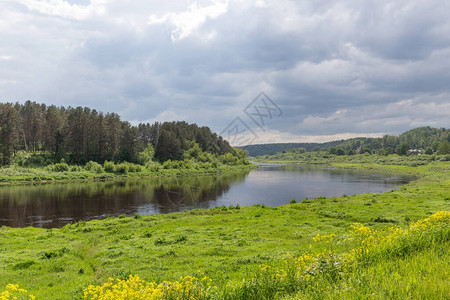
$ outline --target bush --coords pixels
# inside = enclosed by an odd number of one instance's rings
[[[114,166],[114,172],[117,173],[124,174],[128,172],[128,169],[125,163],[120,163],[122,164],[118,164]]]
[[[150,143],[148,143],[146,147],[143,151],[138,154],[138,162],[143,165],[145,165],[153,160],[154,156],[154,152],[155,152],[152,144]]]
[[[161,166],[159,163],[149,162],[151,163],[147,163],[146,168],[151,171],[154,172],[158,172],[160,170]]]
[[[13,163],[15,165],[25,167],[30,166],[30,164],[29,159],[28,161],[30,155],[23,151],[19,151],[14,158]]]
[[[72,166],[70,166],[70,172],[80,172],[82,169],[80,166],[76,165]]]
[[[33,165],[45,165],[47,160],[51,159],[49,154],[33,153],[28,153],[24,151],[19,151],[14,158],[13,163],[14,164],[19,166],[26,167]]]
[[[85,166],[84,168],[85,170],[97,173],[102,173],[104,171],[102,166],[98,163],[97,162],[89,161]]]
[[[105,172],[104,171],[103,167],[99,164],[97,162],[97,165],[93,167],[91,171],[97,173],[97,174],[101,173]]]
[[[173,168],[172,161],[169,159],[170,160],[166,160],[162,165],[163,169],[171,169]]]
[[[58,163],[56,164],[48,165],[46,168],[47,171],[60,172],[65,172],[69,170],[69,165],[66,163]]]
[[[103,165],[104,170],[107,172],[113,173],[115,169],[115,165],[114,162],[109,161],[105,161]]]
[[[437,161],[449,161],[450,159],[450,155],[438,155],[436,158]]]
[[[228,154],[221,155],[219,158],[219,159],[222,164],[229,165],[234,165],[238,164],[238,159],[237,157],[232,155],[231,153],[226,153]]]
[[[141,172],[142,168],[142,166],[136,164],[130,163],[123,163],[126,165],[128,173],[129,172]]]
[[[127,162],[123,162],[119,164],[115,164],[114,162],[106,161],[105,160],[103,167],[104,167],[104,171],[112,173],[112,172],[122,174],[124,174],[128,172],[141,172],[142,170],[142,166],[135,164]]]

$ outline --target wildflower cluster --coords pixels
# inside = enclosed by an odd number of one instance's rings
[[[313,236],[313,241],[316,242],[324,241],[330,243],[335,241],[336,237],[336,235],[335,234],[323,235],[317,234],[314,238]]]
[[[35,296],[28,294],[28,291],[24,289],[19,288],[19,285],[15,284],[8,284],[5,291],[3,291],[0,295],[0,300],[23,300],[27,299],[34,300]]]
[[[189,276],[181,277],[179,281],[171,282],[167,281],[157,284],[153,282],[147,282],[136,276],[131,275],[127,280],[114,279],[110,278],[109,281],[100,286],[95,286],[91,285],[84,290],[84,299],[118,299],[134,299],[132,300],[144,299],[148,300],[155,299],[209,299],[216,292],[217,287],[212,286],[211,281],[206,275],[200,278]]]
[[[410,225],[409,229],[413,232],[417,232],[433,230],[437,228],[445,226],[447,230],[450,225],[449,220],[450,222],[450,212],[448,211],[441,211],[434,214],[428,218],[420,220]]]
[[[321,277],[328,279],[326,280],[334,281],[340,278],[343,265],[339,256],[332,251],[314,254],[310,253],[305,253],[299,256],[287,255],[277,264],[271,266],[263,264],[259,266],[258,270],[252,278],[242,281],[240,285],[230,285],[224,288],[222,292],[221,298],[226,299],[272,299],[279,295],[293,292],[314,284],[314,279]]]
[[[339,255],[332,251],[317,253],[306,253],[300,256],[288,255],[284,257],[281,263],[272,265],[260,265],[259,269],[253,278],[244,281],[239,285],[230,285],[222,297],[226,299],[256,299],[260,298],[269,299],[273,298],[277,295],[310,288],[314,289],[318,280],[324,280],[333,283],[340,279],[343,274],[358,268],[359,263],[373,261],[377,259],[386,259],[411,253],[429,246],[435,242],[444,242],[450,240],[450,212],[438,212],[430,217],[411,224],[410,228],[389,227],[383,230],[375,230],[360,224],[351,225],[350,237],[346,240],[349,245],[349,251]],[[335,235],[318,236],[312,239],[316,242],[323,241],[329,244],[336,239]]]
[[[340,256],[333,251],[328,251],[315,254],[307,253],[297,257],[289,254],[283,261],[285,267],[288,271],[288,273],[294,281],[309,281],[315,276],[325,276],[333,279],[339,276],[342,270],[342,265]]]
[[[442,211],[436,213],[429,217],[411,224],[408,228],[404,229],[395,226],[389,227],[383,230],[375,230],[367,227],[361,224],[353,224],[350,233],[350,237],[346,240],[351,243],[353,247],[347,257],[357,261],[364,261],[378,259],[382,259],[386,257],[401,256],[426,247],[432,242],[441,242],[450,240],[450,212]]]

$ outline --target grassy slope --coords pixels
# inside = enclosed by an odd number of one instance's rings
[[[382,262],[355,272],[348,273],[339,281],[335,284],[331,284],[327,282],[320,283],[320,288],[305,290],[286,296],[282,299],[298,300],[303,299],[415,299],[448,299],[450,295],[450,253],[448,250],[450,246],[449,242],[443,244],[435,245],[430,248],[423,251],[414,253],[404,258],[386,260]]]
[[[259,206],[237,208],[201,210],[164,215],[109,219],[101,221],[83,222],[60,229],[46,230],[34,228],[17,229],[13,228],[0,228],[0,288],[9,283],[18,283],[40,299],[70,299],[80,297],[83,288],[90,284],[103,283],[108,277],[125,278],[130,274],[138,274],[141,278],[151,281],[175,280],[184,275],[190,275],[201,269],[219,285],[230,280],[240,280],[251,277],[262,263],[269,264],[287,253],[300,254],[307,250],[314,236],[318,234],[345,234],[354,221],[378,228],[390,225],[406,226],[410,222],[426,217],[437,211],[450,209],[450,164],[446,162],[434,162],[428,165],[415,167],[362,164],[345,165],[345,167],[362,167],[421,175],[420,179],[392,192],[310,200],[275,208]],[[440,269],[449,269],[448,251],[436,262],[442,247],[438,245],[430,250],[405,259],[411,259],[406,270],[398,260],[389,261],[384,265],[361,270],[363,278],[368,278],[367,288],[361,292],[362,297],[367,297],[371,291],[382,288],[386,290],[386,297],[395,297],[396,286],[394,282],[402,283],[417,278],[416,287],[418,292],[426,290],[429,282],[436,286],[448,284]],[[353,290],[345,293],[345,289],[330,287],[318,295],[294,295],[294,299],[301,297],[352,298]],[[356,288],[358,276],[349,276],[348,282],[341,282]],[[396,274],[397,282],[385,278],[387,274]],[[427,267],[421,269],[417,262],[422,262]],[[405,277],[409,269],[414,275]]]

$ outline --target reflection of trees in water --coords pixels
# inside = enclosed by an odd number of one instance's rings
[[[185,205],[193,205],[202,202],[216,199],[223,194],[228,191],[232,183],[243,181],[248,173],[242,173],[238,174],[234,174],[218,176],[206,176],[185,178],[185,177],[174,178],[170,181],[166,181],[160,182],[155,190],[155,200],[161,204],[176,205],[184,204]],[[165,202],[166,198],[168,202]]]
[[[335,168],[324,166],[319,165],[297,164],[287,164],[289,165],[284,165],[273,167],[269,167],[273,170],[279,170],[285,172],[311,172],[316,173],[336,175],[343,174],[355,174],[355,170],[340,168]],[[361,173],[361,170],[358,170],[359,173]]]
[[[30,186],[0,187],[0,225],[17,226],[31,225],[36,226],[45,226],[45,224],[38,224],[43,220],[49,220],[64,219],[47,226],[58,226],[71,220],[78,220],[110,215],[124,214],[132,214],[137,212],[137,207],[151,205],[153,212],[170,212],[180,210],[186,207],[199,207],[206,206],[208,201],[214,200],[227,191],[234,182],[242,182],[249,172],[211,176],[190,176],[166,178],[156,178],[136,179],[123,181],[61,184]]]
[[[404,184],[409,182],[414,179],[414,177],[402,175],[391,176],[390,174],[384,173],[381,171],[354,169],[336,168],[324,166],[311,165],[305,164],[290,164],[286,165],[268,167],[272,170],[277,170],[285,172],[302,172],[307,173],[307,172],[315,174],[322,176],[335,177],[339,176],[340,180],[349,182],[354,181],[358,182],[364,180],[372,181],[377,180],[385,184]]]

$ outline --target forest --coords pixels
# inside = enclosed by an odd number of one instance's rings
[[[291,149],[296,149],[295,151],[313,152],[320,151],[327,151],[331,154],[344,155],[348,155],[361,154],[365,153],[386,155],[393,154],[406,155],[410,149],[416,149],[418,153],[432,154],[437,152],[441,154],[450,154],[450,130],[443,128],[419,127],[398,135],[400,136],[386,135],[380,138],[368,138],[362,137],[322,143],[284,143],[256,145],[248,145],[241,148],[247,151],[248,155],[253,157],[261,155],[271,155]]]
[[[59,162],[63,159],[72,164],[84,164],[89,161],[100,162],[108,161],[121,162],[125,161],[134,163],[139,162],[139,154],[149,150],[156,161],[179,160],[183,159],[183,153],[190,149],[193,154],[202,152],[217,156],[228,154],[235,155],[236,150],[232,148],[226,140],[214,133],[207,127],[201,127],[181,121],[149,124],[142,123],[134,126],[129,122],[121,120],[117,113],[104,113],[85,107],[59,107],[28,101],[23,104],[17,103],[0,103],[0,165],[9,165],[19,152],[49,154],[52,162]]]

